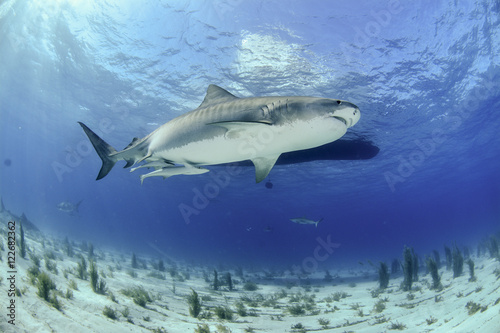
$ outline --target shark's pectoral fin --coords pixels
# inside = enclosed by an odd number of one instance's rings
[[[265,120],[261,121],[247,121],[249,122],[241,121],[226,121],[209,123],[208,125],[213,125],[222,127],[227,130],[225,136],[230,139],[248,138],[256,135],[260,130],[265,131],[269,131],[269,126],[273,124],[268,121]]]
[[[258,157],[251,159],[255,167],[256,175],[256,183],[258,183],[265,179],[275,164],[280,154],[277,155],[261,157]]]

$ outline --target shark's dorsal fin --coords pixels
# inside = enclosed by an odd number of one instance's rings
[[[134,137],[130,144],[129,144],[123,149],[125,150],[131,147],[136,144],[138,140],[140,140],[139,138],[135,137]]]
[[[224,89],[216,85],[212,84],[211,83],[208,87],[206,95],[203,101],[199,107],[199,108],[203,108],[216,104],[233,100],[238,98]]]
[[[251,159],[255,167],[256,177],[256,183],[258,183],[265,179],[275,164],[280,154],[279,154],[271,156],[259,157],[258,157]]]

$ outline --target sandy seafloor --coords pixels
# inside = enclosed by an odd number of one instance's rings
[[[401,273],[391,276],[389,287],[377,295],[372,293],[378,289],[378,276],[376,268],[368,264],[353,263],[352,269],[329,270],[333,280],[325,281],[325,271],[320,271],[312,275],[299,277],[286,270],[256,269],[249,270],[243,266],[241,275],[237,267],[195,266],[160,256],[152,257],[137,255],[139,268],[131,269],[131,253],[121,253],[113,249],[94,248],[94,257],[100,276],[105,276],[107,290],[104,295],[93,292],[89,281],[76,278],[76,268],[82,254],[88,260],[88,250],[82,251],[82,243],[70,241],[74,254],[68,257],[63,240],[52,238],[39,232],[26,231],[25,239],[28,250],[25,260],[16,256],[15,286],[22,295],[15,297],[15,326],[8,323],[8,306],[11,299],[7,292],[10,287],[7,270],[7,216],[2,214],[1,289],[0,298],[3,311],[0,332],[207,332],[207,326],[211,332],[393,332],[393,325],[402,324],[404,332],[500,332],[500,261],[488,257],[487,253],[478,257],[474,255],[476,281],[470,283],[468,266],[464,264],[464,274],[456,278],[444,266],[439,270],[444,289],[438,292],[430,289],[431,277],[421,267],[419,281],[414,283],[411,291],[402,291],[400,287],[403,278]],[[32,284],[28,276],[28,269],[33,266],[32,255],[40,257],[40,270],[48,273],[56,287],[55,294],[61,305],[59,310],[37,295],[37,286]],[[211,319],[190,317],[187,299],[192,290],[196,291],[202,300],[202,317],[211,314]],[[234,282],[234,290],[229,291],[226,285],[215,291],[205,277],[212,280],[214,268],[218,270],[220,279],[229,271]],[[141,286],[153,300],[142,307],[121,291]],[[234,314],[231,320],[221,319],[214,313],[217,306],[224,306]],[[288,308],[297,304],[302,304],[306,313],[292,316]],[[102,313],[106,306],[116,311],[117,319],[110,319]],[[258,290],[246,291],[243,287],[246,281],[256,282]],[[166,271],[161,272],[153,268],[160,260],[164,260]],[[469,315],[468,302],[477,303],[478,311]],[[375,304],[382,299],[386,309],[375,311]],[[346,292],[348,296],[335,301],[334,294]],[[51,271],[46,268],[46,261],[57,268]],[[76,282],[77,289],[70,289],[70,281]],[[66,298],[67,289],[72,291],[72,297]],[[237,313],[237,303],[240,303],[240,314]],[[158,277],[150,276],[153,271]],[[205,330],[198,329],[205,325]]]

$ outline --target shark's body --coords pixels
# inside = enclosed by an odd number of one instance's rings
[[[315,225],[317,228],[318,223],[320,223],[323,219],[324,218],[319,219],[321,220],[315,221],[305,218],[291,218],[290,221],[297,224],[308,225]]]
[[[192,169],[193,167],[251,160],[256,168],[256,181],[260,182],[267,176],[281,153],[316,147],[337,140],[345,134],[348,128],[356,124],[360,117],[360,111],[354,104],[340,100],[312,97],[268,97],[238,98],[218,86],[210,85],[203,103],[197,108],[166,123],[142,139],[135,138],[123,151],[117,151],[101,139],[84,124],[80,123],[104,163],[96,179],[105,177],[117,161],[123,160],[127,161],[126,168],[145,160],[145,167],[153,167],[157,170],[146,176],[202,173]],[[168,170],[180,164],[186,166],[185,173]],[[158,172],[161,168],[165,172]]]
[[[74,215],[78,213],[79,205],[81,204],[83,200],[80,200],[79,202],[75,204],[68,202],[62,202],[57,205],[58,210],[62,211],[71,215]]]

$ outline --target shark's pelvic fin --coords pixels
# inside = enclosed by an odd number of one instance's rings
[[[102,166],[98,175],[96,179],[97,180],[104,178],[111,170],[117,161],[109,155],[117,153],[115,149],[104,141],[82,122],[78,122],[83,129],[85,133],[88,137],[95,149],[102,161]]]
[[[265,179],[273,167],[277,160],[280,155],[279,153],[278,155],[262,157],[258,157],[251,159],[255,167],[256,175],[256,183],[258,183]]]

